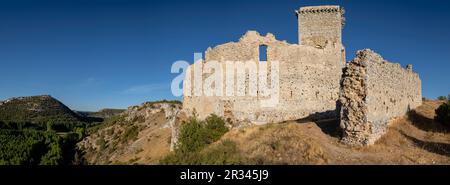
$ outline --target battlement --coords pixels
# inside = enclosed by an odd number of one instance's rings
[[[344,10],[344,9],[338,6],[309,6],[307,7],[303,7],[296,11],[297,14],[315,13],[333,13],[338,12],[342,14],[343,15],[345,11]]]

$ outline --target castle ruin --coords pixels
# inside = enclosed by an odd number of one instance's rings
[[[422,104],[421,87],[421,81],[417,73],[412,72],[412,65],[407,65],[407,68],[403,68],[398,64],[389,62],[385,60],[378,54],[370,50],[366,49],[357,52],[356,58],[349,62],[346,67],[341,81],[341,90],[339,102],[341,104],[340,109],[340,125],[343,130],[343,136],[342,140],[346,143],[352,145],[371,145],[385,133],[391,119],[404,115],[410,110],[415,108]]]
[[[204,59],[199,60],[189,67],[183,90],[183,110],[189,114],[194,113],[201,119],[213,113],[235,122],[246,122],[258,124],[279,122],[304,118],[309,116],[320,117],[342,117],[341,126],[344,131],[344,140],[351,144],[371,144],[383,131],[387,121],[421,104],[420,78],[410,69],[404,69],[399,66],[385,61],[376,54],[363,52],[358,54],[357,58],[347,65],[345,59],[345,49],[342,43],[342,32],[345,20],[343,7],[335,6],[313,6],[300,8],[296,13],[298,19],[299,43],[293,44],[278,40],[270,33],[264,36],[255,31],[249,31],[242,36],[238,42],[229,42],[206,50]],[[216,61],[224,68],[221,75],[226,76],[225,70],[235,71],[240,69],[226,69],[225,62],[230,61],[242,61],[246,62],[241,68],[246,68],[247,64],[262,62],[260,58],[265,58],[268,66],[272,66],[274,61],[279,61],[279,85],[279,103],[273,107],[265,107],[260,105],[266,98],[257,91],[256,96],[193,96],[195,88],[185,88],[199,86],[193,80],[195,71],[203,68],[208,62]],[[246,81],[244,89],[249,89],[252,84]],[[268,79],[274,75],[268,67]],[[246,70],[247,80],[253,71]],[[265,56],[262,57],[261,48],[265,49]],[[206,72],[203,79],[210,75]],[[201,91],[205,87],[199,87]]]

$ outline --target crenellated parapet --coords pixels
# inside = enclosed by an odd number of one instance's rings
[[[337,6],[310,6],[308,7],[303,7],[296,11],[298,15],[299,14],[316,13],[341,13],[342,16],[345,12],[344,8]]]

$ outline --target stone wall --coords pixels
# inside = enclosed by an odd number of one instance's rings
[[[299,40],[302,44],[290,44],[285,41],[279,41],[269,32],[265,37],[254,31],[250,31],[240,38],[239,42],[231,42],[207,49],[204,60],[191,66],[188,71],[195,74],[195,68],[206,64],[211,61],[219,61],[226,73],[225,61],[235,61],[248,62],[242,65],[243,69],[250,61],[259,64],[259,46],[267,46],[267,65],[272,66],[275,61],[279,61],[279,74],[274,74],[268,67],[269,79],[275,75],[279,80],[279,103],[274,107],[261,107],[261,102],[267,100],[267,97],[261,96],[259,91],[256,96],[187,96],[187,94],[193,94],[195,83],[191,81],[185,80],[184,87],[193,87],[184,91],[183,107],[186,112],[191,113],[196,112],[201,119],[212,113],[237,121],[246,121],[254,123],[264,123],[300,119],[311,115],[318,116],[337,116],[336,109],[336,103],[339,97],[339,87],[340,79],[345,62],[345,49],[341,42],[341,35],[343,24],[343,9],[338,6],[316,6],[314,7],[303,7],[296,11],[299,25]],[[251,84],[247,80],[244,88],[248,89]],[[203,74],[203,80],[210,74]],[[249,73],[245,78],[249,79]]]
[[[260,95],[256,96],[186,96],[186,89],[183,101],[183,109],[191,113],[195,110],[200,118],[204,118],[212,113],[234,120],[258,123],[278,122],[303,118],[316,113],[328,113],[328,116],[335,116],[336,102],[339,96],[339,84],[345,59],[342,43],[329,44],[322,48],[318,48],[306,45],[290,44],[284,41],[277,40],[274,35],[269,33],[265,36],[261,36],[258,32],[250,31],[240,38],[239,42],[232,42],[220,45],[213,48],[208,48],[205,54],[204,65],[210,61],[218,61],[223,65],[228,61],[259,62],[259,47],[262,45],[267,46],[267,62],[270,66],[274,60],[279,62],[279,104],[275,107],[261,107],[261,101],[266,99]],[[195,83],[191,81],[185,81],[184,87],[188,82],[191,87],[192,95]],[[193,73],[195,72],[195,64],[188,69]],[[269,69],[269,75],[273,75]],[[251,84],[245,84],[247,88]],[[223,66],[224,70],[226,70],[226,66]],[[207,74],[202,77],[207,77]]]
[[[379,55],[370,50],[366,49],[357,52],[356,58],[347,64],[342,77],[341,84],[340,100],[341,126],[344,130],[343,141],[351,145],[368,145],[372,144],[384,134],[391,119],[404,115],[410,110],[422,104],[421,87],[421,81],[417,73],[412,72],[412,66],[408,64],[407,68],[402,68],[398,63],[391,63],[385,60]]]
[[[202,119],[213,113],[223,117],[232,122],[266,123],[300,119],[310,116],[336,117],[340,114],[340,125],[343,129],[343,141],[352,145],[368,145],[373,143],[385,133],[390,120],[402,115],[421,104],[421,82],[418,75],[412,71],[412,65],[408,65],[404,69],[400,65],[385,61],[381,56],[370,50],[359,51],[356,58],[346,65],[345,58],[345,51],[342,41],[342,30],[344,23],[344,10],[338,6],[301,7],[297,12],[299,28],[299,44],[290,44],[285,41],[279,41],[270,33],[263,37],[257,31],[249,31],[236,42],[229,42],[206,50],[205,57],[188,68],[188,78],[184,81],[183,104],[183,110],[189,115],[194,114]],[[259,50],[261,46],[267,46],[267,66],[273,66],[279,61],[279,74],[267,68],[269,74],[267,81],[275,76],[278,80],[279,100],[278,105],[271,107],[262,106],[261,102],[268,99],[258,91],[255,96],[248,95],[250,87],[259,83],[250,81],[253,71],[246,68],[250,65],[261,65]],[[233,89],[235,96],[227,96],[225,88],[217,90],[223,95],[206,96],[202,95],[197,97],[195,92],[203,92],[206,88],[198,84],[193,79],[199,76],[203,80],[215,74],[210,71],[196,76],[194,73],[199,70],[204,70],[206,65],[211,65],[216,60],[223,70],[219,72],[226,82],[226,71],[235,71],[233,75],[237,79],[236,72],[241,69],[245,71],[245,85]],[[227,61],[236,61],[243,62],[239,66],[227,69]],[[240,96],[235,95],[239,89],[247,89],[247,94]],[[259,66],[256,71],[260,70]]]

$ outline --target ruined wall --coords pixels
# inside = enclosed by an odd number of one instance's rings
[[[257,123],[278,122],[288,120],[293,120],[306,117],[312,114],[319,113],[326,113],[330,116],[334,115],[339,94],[339,84],[342,71],[344,64],[343,47],[340,43],[327,46],[321,49],[306,45],[290,44],[284,41],[279,41],[270,33],[265,36],[260,35],[254,31],[250,31],[240,38],[239,42],[232,42],[221,45],[214,48],[209,48],[205,53],[205,58],[204,63],[214,60],[218,61],[222,64],[228,61],[259,62],[259,46],[263,45],[267,46],[267,62],[270,66],[273,61],[279,61],[279,74],[272,74],[269,69],[269,75],[279,75],[279,104],[275,107],[262,107],[260,102],[266,98],[259,95],[255,97],[253,96],[214,96],[210,97],[202,96],[198,97],[192,96],[184,96],[183,103],[183,108],[189,112],[195,110],[201,119],[212,113],[232,119]],[[195,86],[193,81],[184,83],[190,83],[191,87]],[[194,71],[194,65],[189,70]],[[247,89],[250,84],[246,84]],[[204,77],[208,77],[207,73]]]
[[[332,44],[341,43],[342,38],[341,37],[344,24],[344,11],[342,7],[336,6],[312,6],[308,7],[303,7],[296,11],[298,17],[299,43],[303,45],[307,45],[315,47],[323,48],[327,43]]]
[[[356,58],[346,65],[342,79],[340,97],[341,126],[344,130],[343,141],[351,145],[367,145],[372,144],[385,133],[391,119],[404,115],[411,109],[415,108],[422,104],[421,87],[421,82],[417,73],[412,72],[412,66],[408,65],[406,69],[395,63],[391,63],[385,60],[379,55],[370,50],[366,49],[357,52]]]
[[[268,80],[275,75],[279,78],[279,103],[274,107],[267,107],[261,106],[261,102],[269,99],[258,92],[256,96],[186,96],[187,92],[193,94],[195,83],[191,81],[185,80],[184,85],[193,88],[184,91],[183,108],[189,113],[196,112],[201,119],[212,113],[239,121],[245,121],[256,123],[278,122],[303,118],[308,116],[321,117],[337,116],[336,109],[336,103],[339,97],[339,87],[340,79],[345,62],[345,50],[340,39],[343,25],[343,9],[338,6],[301,7],[297,12],[300,44],[290,44],[284,41],[279,41],[270,33],[263,37],[254,31],[250,31],[240,38],[239,42],[231,42],[207,49],[204,60],[202,64],[206,64],[211,61],[218,61],[222,64],[225,74],[226,68],[225,61],[235,61],[248,62],[238,68],[245,68],[246,64],[253,62],[259,64],[259,46],[267,46],[267,65],[272,66],[275,61],[279,61],[279,74],[274,74],[268,67],[269,75]],[[195,73],[195,69],[198,64],[194,64],[187,70]],[[246,81],[246,90],[252,84]],[[206,78],[211,74],[204,74],[202,78]]]

